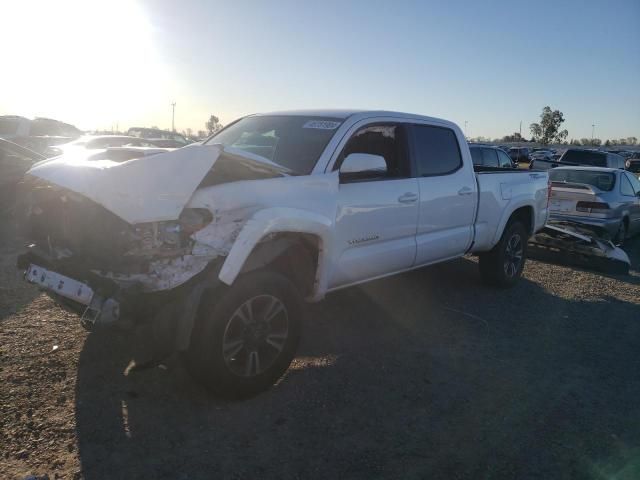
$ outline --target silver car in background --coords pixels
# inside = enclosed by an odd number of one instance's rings
[[[640,180],[627,171],[614,168],[592,167],[558,167],[549,172],[552,187],[549,206],[551,220],[574,222],[606,230],[616,244],[622,244],[624,240],[640,232]]]

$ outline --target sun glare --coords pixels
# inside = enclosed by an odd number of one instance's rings
[[[130,117],[141,116],[154,109],[153,104],[167,102],[167,83],[163,67],[153,42],[153,29],[143,10],[132,0],[100,1],[56,0],[33,1],[7,2],[3,7],[4,24],[0,32],[0,40],[7,65],[12,65],[12,75],[2,75],[2,91],[11,93],[0,100],[0,114],[20,114],[30,116],[52,116],[72,123],[76,117],[90,124],[86,127],[106,127],[105,122],[114,122],[122,112],[128,112]]]

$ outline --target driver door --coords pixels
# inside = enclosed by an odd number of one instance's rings
[[[414,263],[416,252],[416,232],[418,217],[419,191],[417,179],[411,177],[407,140],[407,129],[403,123],[374,123],[362,127],[351,136],[340,155],[334,169],[339,169],[345,158],[352,153],[364,153],[383,157],[386,163],[386,172],[354,177],[341,174],[339,187],[335,225],[335,247],[336,254],[328,288],[335,288],[411,268]]]

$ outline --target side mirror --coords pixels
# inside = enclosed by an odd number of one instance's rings
[[[377,155],[362,153],[351,153],[344,159],[340,168],[340,176],[343,178],[352,179],[384,176],[387,172],[387,166],[384,157]]]

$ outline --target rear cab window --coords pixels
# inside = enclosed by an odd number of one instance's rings
[[[451,174],[462,167],[462,158],[457,138],[453,130],[446,127],[413,124],[411,127],[413,152],[415,157],[416,163],[417,176],[435,176]]]

